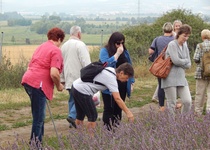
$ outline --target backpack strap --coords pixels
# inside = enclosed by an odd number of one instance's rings
[[[98,84],[103,86],[105,85],[97,81],[93,81],[94,84]],[[108,69],[103,69],[115,75],[116,77],[116,74]]]
[[[203,47],[202,43],[201,42],[199,45],[202,51]]]
[[[116,74],[108,69],[105,68],[104,70],[106,70],[111,73],[115,75],[116,77]]]

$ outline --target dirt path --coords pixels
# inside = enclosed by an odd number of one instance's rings
[[[22,127],[16,128],[14,128],[10,130],[0,131],[0,145],[3,145],[7,143],[8,141],[12,143],[13,142],[17,139],[15,138],[18,137],[26,141],[29,139],[31,129],[31,125]],[[69,130],[68,126],[68,122],[64,119],[60,120],[54,120],[58,133],[59,135],[63,134],[62,135],[68,134],[67,130],[68,131]],[[147,111],[148,111],[152,108],[153,109],[157,109],[158,111],[158,105],[154,103],[150,103],[142,107],[139,107],[131,108],[132,113],[133,111],[134,116],[136,116],[141,113]],[[56,131],[55,133],[54,127],[52,121],[51,121],[45,124],[45,137],[56,136]],[[102,114],[100,112],[99,116],[101,119]],[[31,110],[26,110],[29,111]],[[123,115],[125,116],[124,113]],[[25,109],[24,111],[26,111]]]

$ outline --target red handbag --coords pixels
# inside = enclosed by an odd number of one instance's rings
[[[149,69],[150,72],[155,76],[159,78],[166,78],[168,75],[172,67],[172,62],[170,57],[167,57],[165,60],[165,52],[167,48],[167,45],[158,56],[152,64],[150,68]]]

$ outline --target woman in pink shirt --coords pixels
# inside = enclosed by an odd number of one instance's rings
[[[30,140],[36,140],[36,143],[42,142],[42,137],[44,133],[44,124],[46,105],[46,100],[52,100],[53,94],[53,89],[55,84],[58,91],[62,91],[64,88],[60,81],[60,73],[62,72],[63,64],[63,60],[61,52],[59,48],[61,44],[64,39],[65,35],[64,31],[58,28],[51,28],[47,34],[48,40],[42,44],[36,49],[28,66],[28,68],[22,78],[22,82],[21,82],[30,98],[31,103],[31,107],[33,119],[31,134]]]

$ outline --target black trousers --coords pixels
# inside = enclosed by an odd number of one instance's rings
[[[164,106],[165,94],[164,89],[161,88],[161,78],[158,78],[159,89],[158,90],[158,94],[159,106],[162,106],[160,107]]]
[[[102,93],[103,102],[104,104],[103,119],[104,125],[106,125],[108,129],[112,129],[110,128],[116,124],[119,124],[120,119],[121,121],[122,115],[122,111],[121,109],[117,104],[114,99],[112,95],[108,94],[106,94]],[[125,101],[126,96],[127,82],[122,82],[118,81],[118,85],[119,93],[123,101]]]

